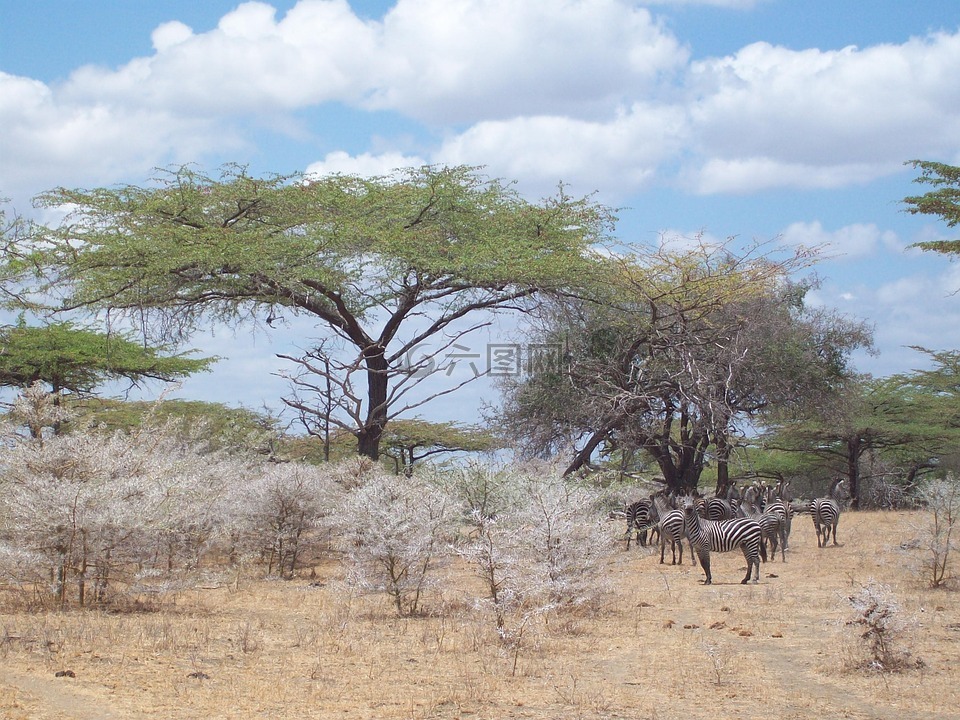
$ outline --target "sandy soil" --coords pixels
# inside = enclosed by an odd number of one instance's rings
[[[714,555],[714,586],[703,586],[700,568],[663,566],[650,548],[612,551],[608,569],[617,589],[606,606],[594,612],[549,617],[528,626],[518,649],[499,644],[491,620],[471,605],[472,583],[453,568],[451,581],[428,601],[430,616],[398,620],[384,597],[352,597],[337,588],[335,562],[319,566],[319,575],[284,582],[243,580],[235,587],[202,590],[181,596],[158,612],[140,613],[3,611],[0,615],[0,717],[17,719],[210,718],[473,718],[591,719],[822,718],[946,720],[960,717],[960,610],[956,592],[929,589],[910,568],[917,551],[899,549],[921,517],[910,513],[847,513],[840,519],[840,546],[818,549],[809,517],[797,519],[786,560],[764,564],[759,585],[739,585],[745,566],[741,555]],[[909,652],[908,669],[890,674],[858,669],[864,645],[844,622],[853,614],[847,598],[872,579],[889,585],[901,607],[900,616],[911,622],[900,647]]]

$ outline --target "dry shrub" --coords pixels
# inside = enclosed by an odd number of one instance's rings
[[[862,652],[859,660],[854,662],[854,667],[882,672],[897,672],[913,667],[922,667],[922,660],[912,658],[912,652],[905,647],[916,624],[905,617],[890,587],[871,580],[855,594],[847,598],[854,612],[845,622],[846,626],[855,630],[860,641],[859,646]]]

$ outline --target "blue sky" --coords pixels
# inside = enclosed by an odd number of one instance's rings
[[[905,161],[917,158],[960,164],[960,8],[956,1],[664,0],[649,3],[614,0],[290,0],[270,3],[0,0],[0,194],[28,215],[32,195],[53,187],[145,183],[155,167],[191,161],[211,169],[227,161],[247,164],[254,172],[337,171],[379,174],[407,164],[438,163],[484,165],[489,174],[515,181],[531,198],[550,194],[561,180],[578,195],[596,192],[599,200],[621,208],[617,233],[624,241],[650,243],[671,235],[828,245],[832,257],[816,267],[823,283],[810,300],[875,325],[878,356],[857,355],[857,368],[880,376],[924,365],[910,344],[940,350],[960,347],[960,268],[946,259],[907,248],[912,242],[948,236],[942,222],[903,213],[902,197],[921,190]],[[286,393],[276,352],[288,353],[317,331],[297,323],[273,336],[213,331],[194,339],[201,351],[226,357],[211,374],[188,380],[179,395],[258,407]],[[438,405],[433,413],[471,420],[491,388],[479,384]],[[478,347],[509,333],[503,327],[475,340]]]

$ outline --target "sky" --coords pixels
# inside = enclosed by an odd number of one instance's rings
[[[746,242],[825,246],[825,258],[815,269],[822,282],[808,300],[874,326],[877,353],[855,355],[856,369],[879,376],[928,366],[912,345],[941,351],[960,347],[960,265],[908,246],[919,241],[953,237],[937,218],[904,213],[903,197],[925,192],[908,160],[921,159],[960,165],[960,8],[956,0],[653,0],[276,0],[272,2],[81,0],[0,0],[0,194],[18,214],[32,216],[31,197],[50,188],[146,184],[156,168],[188,163],[212,170],[226,163],[246,164],[252,173],[339,172],[380,175],[408,165],[479,165],[533,200],[553,194],[559,185],[619,209],[616,235],[625,242],[653,244],[663,237],[737,238]],[[269,335],[214,328],[193,338],[192,347],[224,358],[211,372],[188,379],[177,396],[278,410],[280,396],[289,393],[276,353],[293,353],[321,333],[299,320]],[[434,418],[474,422],[492,389],[484,378],[439,402],[430,412]],[[436,382],[460,382],[473,366],[485,370],[486,345],[519,341],[510,328],[495,326],[473,339],[467,357]]]

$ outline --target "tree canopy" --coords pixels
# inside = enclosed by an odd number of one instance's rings
[[[588,270],[591,244],[603,240],[613,220],[610,210],[585,198],[571,198],[563,192],[535,204],[522,199],[514,188],[468,167],[411,169],[375,179],[347,175],[251,177],[242,166],[226,166],[216,178],[187,165],[161,174],[150,185],[87,190],[59,188],[39,196],[40,206],[73,208],[62,224],[33,239],[30,263],[46,270],[46,282],[33,289],[41,293],[56,290],[64,308],[129,316],[153,342],[182,341],[204,322],[234,324],[249,321],[268,328],[288,315],[310,316],[344,346],[339,355],[328,354],[322,341],[305,351],[296,377],[302,380],[289,402],[306,419],[323,417],[356,436],[360,453],[376,459],[387,421],[428,401],[406,395],[424,380],[423,368],[458,338],[484,324],[470,319],[475,312],[526,309],[537,294],[577,285]],[[413,371],[403,365],[411,350],[434,340],[438,343]]]
[[[518,381],[505,381],[504,423],[515,437],[525,438],[534,454],[574,449],[567,473],[587,467],[600,447],[643,452],[656,462],[664,480],[673,491],[696,487],[711,450],[718,466],[718,484],[726,483],[725,471],[734,438],[750,419],[775,406],[786,412],[798,405],[816,404],[847,373],[846,356],[851,348],[870,343],[865,327],[828,314],[813,312],[802,307],[806,287],[789,281],[790,272],[806,265],[812,257],[802,249],[777,261],[772,255],[696,243],[688,247],[658,247],[638,256],[611,258],[606,296],[558,303],[541,328],[542,339],[564,346],[564,363]]]
[[[385,454],[394,460],[396,473],[412,474],[415,465],[426,458],[442,454],[489,451],[499,447],[498,441],[493,434],[481,428],[465,426],[454,422],[441,423],[431,422],[418,418],[396,420],[391,424],[384,435]]]
[[[934,189],[922,195],[905,197],[903,202],[908,205],[907,212],[911,214],[919,214],[934,215],[944,221],[949,228],[956,227],[960,222],[960,168],[942,163],[930,161],[914,160],[908,163],[922,172],[913,182],[932,186]],[[913,245],[922,249],[948,255],[960,255],[960,239],[919,242]]]
[[[960,406],[957,401],[960,390],[960,354],[956,351],[934,352],[917,347],[935,364],[932,369],[898,374],[883,378],[856,376],[848,378],[833,402],[831,411],[771,425],[763,441],[764,447],[820,458],[824,475],[847,479],[853,507],[861,507],[864,480],[889,480],[908,488],[914,487],[918,475],[939,469],[943,459],[956,451],[960,437]],[[881,474],[892,476],[873,478],[864,469],[864,458],[870,458]]]
[[[147,379],[174,381],[208,369],[218,359],[187,357],[192,353],[165,354],[167,347],[146,347],[127,334],[106,334],[77,326],[69,322],[55,322],[44,326],[30,327],[22,321],[14,326],[0,327],[0,385],[26,387],[38,381],[46,383],[54,394],[66,391],[79,394],[89,394],[97,387],[110,380],[125,379],[136,385]]]

